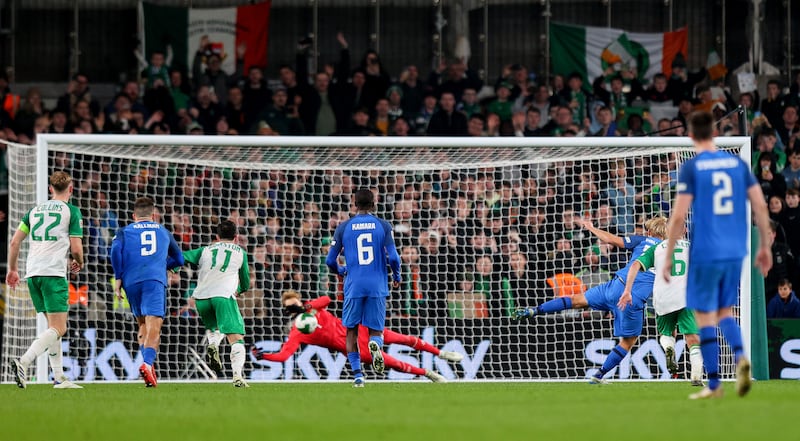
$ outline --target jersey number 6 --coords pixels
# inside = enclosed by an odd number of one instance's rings
[[[372,246],[373,238],[372,233],[362,233],[356,239],[358,255],[358,260],[360,265],[368,265],[373,262],[374,258],[374,251]]]

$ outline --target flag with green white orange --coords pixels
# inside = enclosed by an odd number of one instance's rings
[[[679,53],[685,60],[688,50],[688,30],[684,27],[672,32],[660,33],[645,33],[627,32],[620,29],[600,27],[588,27],[557,23],[552,23],[550,29],[550,41],[553,72],[557,74],[566,75],[576,72],[582,76],[587,86],[611,65],[617,70],[625,68],[635,68],[640,80],[647,83],[655,74],[663,72],[667,77],[671,75],[673,61]]]

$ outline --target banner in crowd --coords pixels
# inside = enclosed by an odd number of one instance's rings
[[[209,43],[208,51],[220,55],[222,62],[222,69],[229,74],[235,73],[237,52],[237,48],[245,47],[244,64],[245,73],[250,66],[266,66],[270,9],[271,2],[267,1],[261,3],[223,8],[194,8],[161,6],[146,2],[140,2],[140,37],[148,60],[153,51],[166,51],[166,46],[171,45],[174,54],[173,65],[183,65],[190,69],[202,37],[207,35]]]
[[[613,28],[576,26],[560,23],[552,23],[550,29],[550,41],[553,73],[567,76],[574,72],[581,74],[584,80],[584,85],[588,86],[611,65],[617,70],[635,68],[640,80],[651,80],[655,74],[662,72],[669,77],[672,71],[673,61],[677,60],[684,65],[688,50],[688,32],[686,26],[670,33],[635,33]]]
[[[767,322],[767,330],[769,361],[769,377],[772,379],[800,379],[800,319],[769,319]]]

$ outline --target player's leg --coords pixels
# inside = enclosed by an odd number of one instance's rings
[[[656,317],[657,330],[659,334],[659,342],[665,353],[666,359],[667,370],[671,376],[675,377],[677,375],[678,367],[675,355],[675,342],[674,331],[677,323],[678,311],[673,311],[673,312]]]
[[[722,397],[722,390],[719,375],[719,346],[717,338],[717,327],[718,319],[717,312],[719,308],[719,287],[721,283],[722,275],[717,264],[711,263],[692,263],[689,267],[687,281],[687,308],[694,311],[696,322],[699,328],[700,349],[702,354],[703,362],[708,379],[708,386],[696,394],[690,395],[690,399],[700,399]]]
[[[219,377],[223,375],[223,368],[219,353],[219,343],[216,339],[215,332],[218,328],[218,314],[215,308],[214,298],[208,299],[197,299],[195,302],[195,307],[206,330],[206,336],[208,340],[208,344],[206,350],[206,362],[215,373]]]
[[[451,351],[444,351],[418,337],[399,333],[391,330],[387,328],[388,329],[384,329],[384,342],[386,345],[399,344],[407,346],[419,351],[427,352],[437,356],[442,359],[457,362],[463,360],[463,354]]]
[[[571,309],[579,309],[589,306],[586,296],[592,290],[590,289],[586,294],[577,294],[573,296],[567,296],[559,297],[555,299],[547,301],[535,307],[519,308],[514,313],[513,319],[518,320],[522,318],[527,318],[543,314],[548,314]],[[603,284],[591,289],[602,288]]]
[[[249,387],[243,377],[243,369],[246,356],[246,352],[243,337],[245,329],[243,319],[240,312],[235,298],[231,297],[227,298],[218,297],[213,299],[216,316],[220,331],[226,335],[228,341],[231,346],[230,356],[230,360],[233,377],[233,383],[235,387]]]
[[[383,332],[385,324],[385,305],[386,301],[385,297],[369,297],[365,299],[364,315],[361,323],[369,329],[369,339],[368,346],[372,361],[372,366],[374,371],[379,374],[383,373],[385,369],[383,353]]]
[[[620,341],[612,350],[606,358],[602,366],[590,379],[590,383],[595,384],[599,384],[607,382],[603,378],[605,375],[619,365],[622,360],[626,357],[637,340],[642,328],[643,318],[643,311],[639,309],[638,314],[631,310],[633,306],[628,306],[625,311],[616,311],[614,319],[614,335],[620,337]]]
[[[143,346],[142,353],[144,360],[144,364],[140,367],[140,371],[148,387],[157,387],[156,375],[154,366],[160,341],[160,334],[164,316],[166,311],[165,288],[163,284],[153,281],[139,283],[141,290],[141,313],[144,318],[145,328],[143,334]]]
[[[692,386],[703,386],[703,360],[700,346],[699,329],[692,312],[685,308],[679,312],[677,326],[678,330],[684,335],[687,348],[688,348],[691,371],[690,377]]]
[[[734,352],[736,365],[736,388],[738,396],[745,396],[749,391],[752,383],[750,362],[745,355],[740,327],[733,316],[733,308],[738,302],[738,290],[740,282],[741,268],[741,260],[725,263],[724,273],[720,295],[718,315],[718,326],[725,339]]]
[[[64,317],[63,324],[54,323],[50,325],[48,320],[48,328],[37,336],[23,355],[18,359],[12,360],[11,367],[18,387],[25,388],[27,384],[27,370],[37,357],[59,342],[61,337],[66,330],[66,312],[68,308],[68,289],[63,293],[50,292],[50,297],[46,298],[48,290],[53,288],[47,284],[47,277],[30,277],[27,281],[30,296],[37,313],[48,313],[48,307],[54,309],[52,313],[63,313]],[[63,280],[66,289],[66,279]],[[58,330],[52,325],[59,326]]]
[[[345,296],[342,312],[342,322],[346,329],[346,345],[347,357],[354,376],[354,387],[364,387],[364,377],[361,368],[361,358],[358,349],[358,328],[361,319],[363,306],[362,302],[363,298],[354,298]]]

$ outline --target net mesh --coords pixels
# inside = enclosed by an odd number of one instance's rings
[[[286,337],[288,320],[280,308],[281,293],[294,289],[307,300],[326,295],[334,299],[329,309],[340,316],[342,295],[340,282],[330,275],[324,262],[334,229],[354,212],[349,196],[360,187],[373,188],[378,196],[376,214],[391,223],[402,262],[403,283],[399,290],[393,290],[387,304],[388,329],[420,337],[442,349],[464,353],[466,359],[456,364],[397,345],[386,346],[388,353],[412,365],[434,370],[451,379],[576,379],[592,374],[615,344],[610,314],[598,311],[572,311],[540,317],[529,323],[516,324],[508,318],[516,307],[531,306],[603,283],[628,261],[630,254],[599,241],[577,223],[584,217],[600,228],[621,236],[640,233],[645,219],[668,214],[678,166],[693,153],[683,142],[669,147],[636,146],[596,147],[589,138],[582,146],[559,146],[557,141],[501,148],[404,146],[342,147],[229,146],[222,137],[219,146],[50,143],[47,151],[50,171],[69,170],[76,182],[72,201],[83,211],[86,269],[70,279],[69,331],[64,344],[66,374],[75,380],[134,380],[141,361],[131,309],[113,296],[109,251],[113,234],[131,220],[133,200],[148,195],[156,201],[160,221],[169,228],[184,251],[210,243],[219,219],[230,219],[239,225],[240,242],[248,250],[253,287],[237,298],[246,324],[246,344],[276,351]],[[171,277],[163,335],[156,369],[161,379],[205,379],[201,362],[205,349],[204,332],[190,298],[197,279],[189,267]],[[350,375],[343,355],[307,346],[283,364],[249,359],[244,370],[249,379],[323,378],[336,380]],[[16,227],[22,215],[36,203],[36,147],[11,145],[9,151],[11,225]],[[20,356],[34,338],[37,320],[23,283],[17,290],[8,292],[2,360]],[[667,378],[665,355],[658,344],[653,310],[649,306],[640,343],[614,374],[619,378]],[[688,374],[688,352],[680,341],[677,348],[683,376]],[[733,375],[732,359],[724,347],[722,376]],[[410,378],[408,374],[389,372],[390,379]],[[720,146],[737,152],[742,143]],[[223,360],[227,360],[227,345],[222,344]],[[24,274],[24,247],[19,271]],[[1,379],[12,380],[7,369]],[[580,282],[569,285],[570,275]]]

